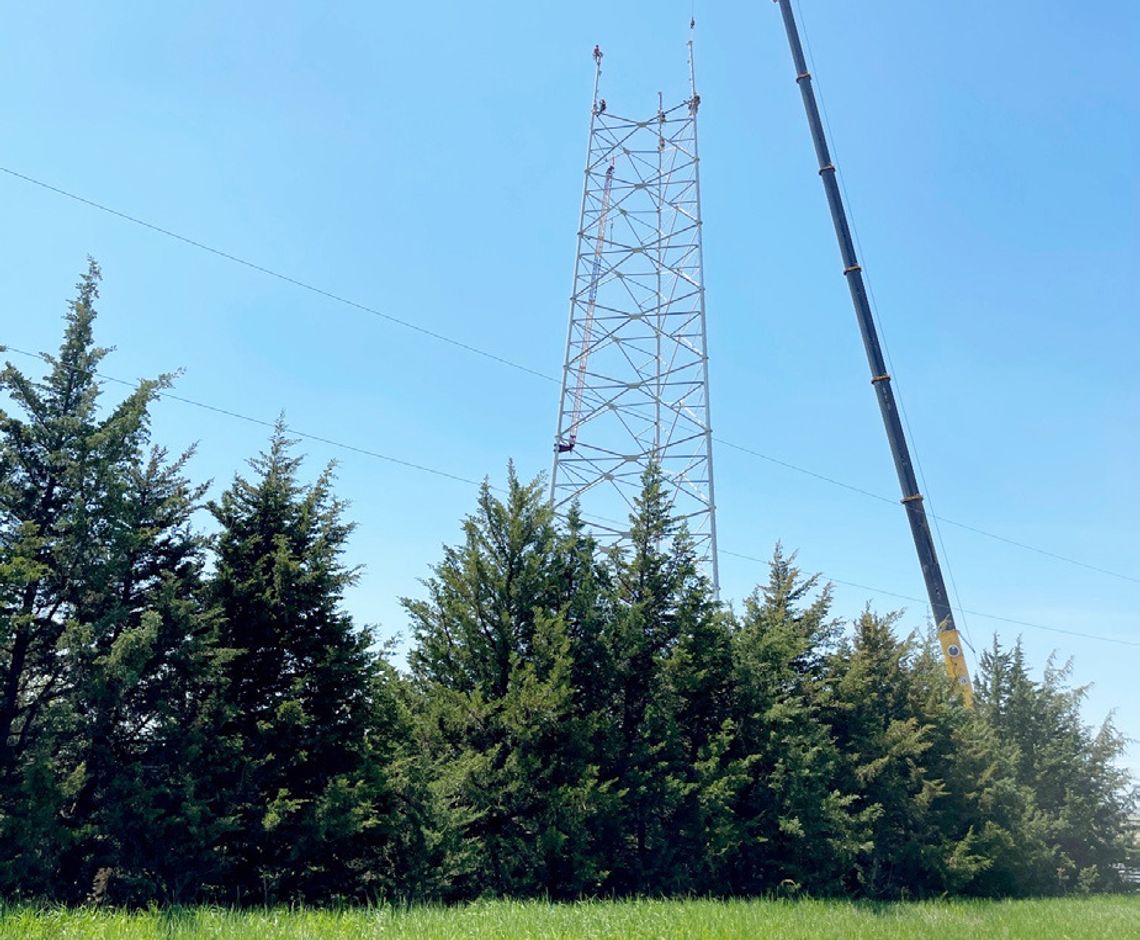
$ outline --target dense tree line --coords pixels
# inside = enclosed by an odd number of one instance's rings
[[[1051,664],[1036,679],[1019,646],[994,645],[977,662],[975,710],[962,708],[929,635],[901,635],[896,617],[865,610],[849,623],[833,615],[830,591],[777,546],[765,582],[735,611],[716,602],[684,528],[671,518],[659,476],[647,474],[625,551],[601,553],[578,517],[555,521],[540,486],[509,476],[503,495],[485,484],[456,544],[445,549],[418,597],[403,601],[413,631],[405,670],[347,613],[342,598],[357,574],[343,556],[352,530],[329,469],[308,483],[284,427],[215,501],[186,475],[190,452],[172,455],[150,445],[149,408],[171,379],[145,381],[117,405],[102,401],[93,328],[100,272],[92,262],[67,313],[64,340],[41,381],[6,366],[0,381],[12,404],[0,426],[0,897],[132,903],[321,901],[677,893],[842,895],[881,898],[943,894],[1020,895],[1120,889],[1120,866],[1134,863],[1134,785],[1117,764],[1125,743],[1109,721],[1095,731],[1081,722],[1082,688],[1072,686],[1068,667]],[[215,522],[208,537],[194,519],[203,509]]]

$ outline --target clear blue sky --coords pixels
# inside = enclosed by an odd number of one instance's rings
[[[616,109],[653,112],[658,88],[677,101],[686,93],[687,2],[542,4],[366,3],[9,4],[0,36],[0,164],[551,374],[561,367],[595,42],[606,50],[605,95]],[[1119,0],[1092,6],[1060,0],[954,4],[802,0],[803,17],[872,287],[926,478],[929,503],[939,514],[1140,578],[1138,307],[1140,116],[1140,6]],[[90,252],[106,270],[98,338],[117,347],[105,370],[126,379],[182,367],[181,395],[270,420],[283,408],[294,427],[467,477],[501,480],[510,457],[527,477],[549,466],[556,387],[267,277],[0,174],[0,344],[52,350],[70,289]],[[897,489],[774,4],[696,3],[712,404],[715,435],[890,497]],[[811,571],[919,598],[924,593],[902,510],[721,447],[716,453],[721,548],[764,557],[781,538]],[[310,472],[334,456],[357,529],[351,559],[367,566],[351,607],[387,637],[406,627],[396,596],[414,592],[474,501],[472,487],[309,442]],[[1137,641],[1140,587],[943,525],[947,557],[965,608]],[[1094,683],[1089,719],[1116,708],[1121,727],[1140,738],[1139,650],[966,616],[974,645],[1021,635],[1037,665],[1053,650],[1075,657],[1077,679]],[[193,472],[220,489],[266,437],[261,429],[172,401],[157,408],[157,436],[173,448],[199,442]],[[907,606],[906,625],[922,626],[926,607],[841,585],[838,611]],[[739,600],[763,574],[761,564],[722,559],[724,595]]]

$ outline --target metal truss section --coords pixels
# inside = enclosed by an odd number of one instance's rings
[[[599,97],[602,53],[596,48],[595,88],[551,481],[551,497],[556,510],[563,513],[577,500],[587,522],[604,544],[624,538],[645,469],[655,461],[661,469],[675,517],[685,520],[715,588],[718,578],[701,227],[697,122],[700,100],[696,92],[690,41],[690,97],[667,108],[659,96],[656,111],[644,116],[628,116]]]

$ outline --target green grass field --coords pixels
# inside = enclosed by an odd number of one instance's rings
[[[510,938],[779,938],[783,940],[886,938],[935,938],[939,940],[1011,940],[1015,938],[1070,938],[1074,940],[1121,940],[1140,937],[1140,896],[1005,902],[957,901],[877,905],[814,901],[662,901],[594,902],[566,905],[488,901],[461,907],[332,911],[274,909],[267,911],[241,912],[202,908],[167,912],[121,913],[108,911],[11,908],[0,911],[0,938],[42,938],[46,940],[149,940],[153,938],[255,938],[259,940],[325,940],[329,938]]]

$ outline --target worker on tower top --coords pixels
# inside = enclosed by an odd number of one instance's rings
[[[600,45],[596,44],[593,51],[593,56],[595,60],[597,65],[600,67],[603,54],[600,48]]]

